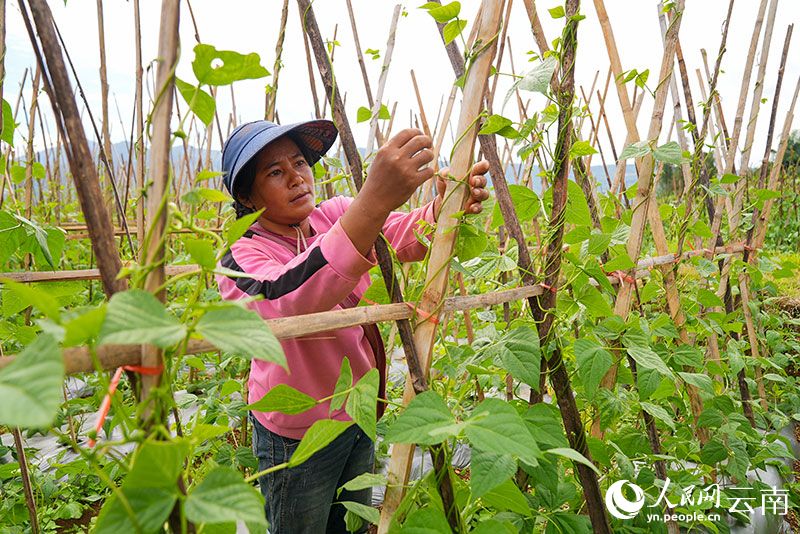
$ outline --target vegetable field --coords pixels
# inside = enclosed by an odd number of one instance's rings
[[[328,401],[353,421],[319,420],[308,431],[289,460],[272,470],[299,466],[354,424],[376,442],[376,470],[347,482],[345,490],[373,488],[373,507],[345,500],[347,530],[387,533],[800,533],[800,139],[794,114],[800,83],[790,1],[648,3],[648,20],[635,22],[662,32],[644,61],[620,38],[634,22],[614,18],[614,0],[435,2],[376,7],[378,2],[283,0],[237,14],[263,19],[252,48],[231,50],[215,41],[238,29],[215,21],[188,0],[164,0],[153,18],[140,0],[124,3],[136,61],[131,106],[116,102],[117,57],[117,20],[103,17],[112,2],[97,0],[80,24],[98,26],[99,96],[84,87],[98,71],[75,68],[85,63],[59,17],[86,6],[31,0],[0,0],[0,175],[0,533],[263,533],[267,531],[248,410],[297,414]],[[402,265],[384,240],[378,239],[371,285],[357,307],[264,321],[245,301],[222,301],[214,275],[242,276],[219,263],[260,214],[236,217],[222,182],[219,150],[236,125],[260,118],[283,123],[297,107],[306,111],[296,119],[330,118],[340,131],[336,145],[313,167],[317,201],[359,193],[378,148],[400,129],[417,127],[434,140],[435,171],[448,167],[443,205],[436,225],[421,225],[417,238],[431,246],[424,262]],[[332,396],[320,400],[283,384],[254,399],[247,388],[251,359],[288,365],[279,341],[365,324],[379,325],[389,359],[388,399],[378,399],[379,373],[374,368],[357,381],[346,357]],[[480,214],[464,214],[465,179],[478,159],[488,160],[491,197]],[[716,49],[693,49],[681,28],[694,9],[703,9]],[[438,194],[431,180],[413,194],[404,211],[424,205]],[[22,34],[29,63],[17,72],[19,43]],[[424,64],[440,61],[437,77]],[[408,60],[420,70],[398,70]]]

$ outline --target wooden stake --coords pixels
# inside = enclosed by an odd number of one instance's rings
[[[42,45],[42,51],[46,60],[50,79],[46,76],[41,57],[37,54],[45,84],[59,129],[65,132],[64,140],[67,150],[67,155],[78,196],[91,238],[106,295],[110,295],[125,288],[126,282],[116,278],[121,268],[121,261],[115,240],[111,231],[112,223],[104,204],[102,193],[83,128],[59,45],[53,27],[52,15],[46,2],[42,0],[29,0],[33,17]],[[33,46],[38,49],[34,39],[32,39]],[[20,1],[20,7],[24,9],[24,3]]]
[[[265,119],[272,122],[275,122],[275,111],[278,87],[278,79],[281,66],[281,57],[282,53],[286,27],[288,16],[288,4],[289,0],[284,0],[281,15],[278,38],[275,51],[275,60],[273,65],[272,88],[270,92],[265,96],[266,100]]]
[[[144,283],[144,289],[153,293],[163,302],[166,296],[165,290],[155,293],[164,283],[164,243],[161,238],[165,231],[167,217],[166,204],[169,179],[170,133],[174,80],[174,69],[177,61],[178,35],[180,4],[178,0],[162,0],[158,50],[159,59],[156,75],[156,100],[152,114],[152,142],[149,186],[146,191],[147,203],[146,221],[147,229],[144,251],[144,264],[155,267],[148,274]],[[151,345],[143,345],[141,360],[144,367],[159,367],[163,366],[161,349]],[[141,401],[149,400],[151,390],[160,384],[161,374],[152,375],[142,374],[140,397]],[[159,421],[166,418],[166,412],[157,409],[157,403],[149,404],[145,414],[152,415]]]
[[[498,0],[488,0],[482,4],[481,18],[476,21],[478,38],[485,46],[474,59],[464,84],[464,94],[458,126],[459,142],[455,149],[450,168],[450,174],[460,180],[469,174],[472,164],[472,152],[478,129],[475,119],[481,111],[484,92],[497,44],[496,37],[499,30],[503,3]],[[460,211],[469,194],[468,189],[457,181],[449,180],[437,224],[429,259],[424,292],[417,307],[427,314],[436,316],[446,294],[450,260],[454,249],[458,222],[455,214]],[[391,485],[386,490],[379,528],[380,533],[387,532],[392,518],[402,499],[405,485],[408,480],[414,448],[414,444],[395,444],[387,475]],[[436,338],[437,326],[434,322],[426,320],[417,326],[415,340],[421,365],[425,374],[429,372],[434,342]],[[407,381],[402,404],[407,405],[416,394],[411,382]]]
[[[384,55],[384,62],[379,79],[376,96],[372,108],[372,115],[370,121],[370,126],[366,144],[366,153],[368,157],[372,152],[372,146],[378,130],[378,123],[382,100],[394,47],[396,30],[400,14],[402,8],[401,4],[397,4],[394,10],[391,24],[389,30],[386,48]]]
[[[106,161],[113,165],[112,145],[110,138],[108,108],[108,96],[109,88],[107,80],[104,27],[102,0],[96,0],[98,25],[100,66],[99,68],[101,91],[102,125],[103,145],[100,149],[104,151]],[[106,183],[107,195],[108,193],[108,184]],[[111,180],[110,175],[106,180]]]

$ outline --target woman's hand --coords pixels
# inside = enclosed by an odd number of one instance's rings
[[[356,198],[339,221],[359,253],[366,256],[382,228],[390,212],[403,205],[418,187],[433,176],[433,169],[425,166],[433,160],[432,139],[417,129],[404,129],[390,139],[378,150],[368,172],[368,177]]]
[[[469,187],[470,195],[464,205],[463,210],[465,214],[477,214],[482,212],[483,208],[482,202],[489,198],[489,192],[485,188],[487,183],[487,179],[484,175],[488,172],[489,168],[488,161],[483,160],[474,164],[470,172],[469,178],[467,182]],[[437,177],[437,186],[438,194],[434,202],[435,213],[437,218],[442,203],[446,188],[446,181],[443,177],[448,175],[449,168],[445,167],[439,170]]]
[[[405,129],[393,136],[378,150],[369,169],[368,177],[358,197],[369,201],[370,206],[386,215],[404,204],[418,187],[433,176],[433,170],[426,165],[433,160],[432,139],[417,129]]]

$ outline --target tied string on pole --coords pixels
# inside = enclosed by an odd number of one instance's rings
[[[98,416],[93,429],[96,436],[100,431],[110,408],[111,401],[111,397],[116,390],[123,371],[129,371],[145,375],[160,375],[164,368],[163,363],[162,365],[153,367],[134,365],[129,365],[118,367],[115,372],[109,384],[108,391],[104,397],[98,412]],[[96,442],[95,438],[89,438],[89,447],[95,446]]]
[[[430,322],[438,325],[440,321],[439,320],[438,316],[423,310],[413,303],[411,302],[405,301],[401,303],[404,304],[411,309],[413,313],[412,317],[421,317],[423,322],[424,321]],[[380,305],[379,303],[362,296],[361,300],[373,305]]]

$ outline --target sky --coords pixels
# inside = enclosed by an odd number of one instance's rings
[[[409,72],[414,69],[427,119],[433,128],[455,78],[433,20],[419,1],[403,3],[383,101],[390,108],[397,102],[393,132],[411,125],[419,110]],[[201,41],[222,50],[259,54],[262,64],[272,73],[282,4],[280,0],[231,0],[225,3],[195,0],[191,4]],[[135,78],[133,1],[107,0],[103,3],[109,86],[109,109],[112,141],[124,141],[130,134]],[[663,51],[656,0],[604,0],[624,69],[650,70],[649,88],[655,90]],[[347,111],[358,145],[366,144],[369,123],[356,124],[357,108],[368,105],[345,0],[315,0],[313,7],[324,39],[337,41],[333,64],[339,87],[345,96]],[[99,53],[96,3],[88,0],[50,1],[50,6],[74,62],[94,116],[100,117]],[[276,107],[282,124],[311,119],[314,113],[297,3],[290,0]],[[704,70],[701,49],[707,50],[711,70],[718,53],[728,0],[688,0],[679,33],[696,103],[702,99],[696,69]],[[757,0],[739,0],[734,6],[718,87],[728,129],[733,127],[744,66],[758,7]],[[583,0],[580,12],[587,17],[579,23],[575,88],[591,95],[588,108],[598,115],[597,90],[603,91],[610,63],[593,1]],[[800,1],[778,0],[751,165],[763,157],[779,62],[788,25],[800,21]],[[380,50],[380,59],[365,58],[373,94],[377,91],[395,0],[352,0],[361,48]],[[506,45],[493,110],[498,113],[511,82],[511,61],[517,74],[525,73],[540,60],[528,61],[538,52],[522,0],[513,1]],[[25,68],[33,68],[35,61],[16,0],[7,1],[7,46],[4,96],[14,108]],[[263,118],[265,85],[273,83],[272,76],[218,88],[217,107],[223,134],[227,134],[234,93],[237,123]],[[790,47],[779,101],[773,149],[777,142],[800,71],[800,36],[795,35]],[[146,69],[156,56],[161,2],[141,0],[143,58]],[[181,48],[177,76],[191,83],[197,83],[191,68],[196,40],[187,2],[181,2]],[[624,145],[625,127],[612,79],[605,105],[617,152]],[[547,11],[561,4],[557,0],[539,1],[537,7],[549,42],[559,36],[565,19],[553,19]],[[641,135],[648,131],[653,104],[652,94],[646,94],[637,124]],[[480,2],[463,0],[459,17],[469,22],[463,36],[466,40]],[[529,114],[549,105],[543,94],[523,92],[523,100],[530,99]],[[659,142],[667,140],[673,113],[669,99]],[[745,114],[745,125],[750,113],[752,89],[761,55],[761,36]],[[501,112],[513,120],[520,120],[514,99]],[[16,119],[21,123],[17,143],[27,134],[22,105]],[[608,162],[612,161],[605,131],[599,136]],[[23,91],[24,106],[30,106],[30,75]],[[149,70],[146,104],[152,95],[153,70]],[[39,99],[46,117],[51,114],[45,94]],[[325,97],[314,66],[320,102]],[[450,130],[445,136],[445,150],[453,144]],[[452,117],[454,125],[459,112],[458,95]],[[581,130],[585,138],[590,134],[588,119]],[[219,148],[219,136],[214,134],[212,147]],[[186,102],[178,101],[182,114],[186,114]],[[55,137],[54,124],[49,122],[50,136]],[[800,119],[794,119],[793,129],[800,128]],[[590,90],[597,75],[595,91]]]

